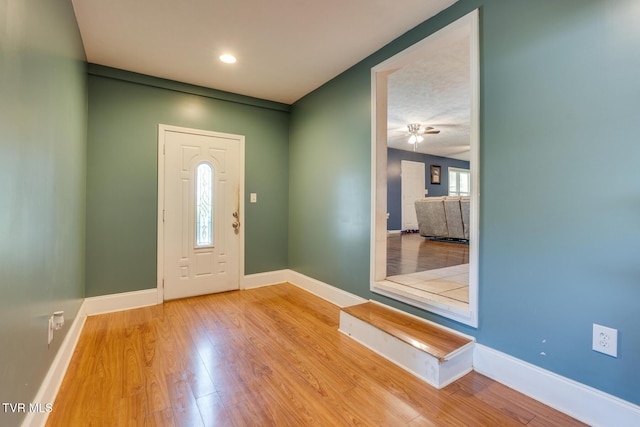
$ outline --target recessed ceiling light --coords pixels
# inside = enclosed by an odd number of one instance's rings
[[[236,62],[236,58],[233,55],[229,54],[224,54],[219,57],[219,58],[222,62],[229,63],[229,64],[234,63]]]

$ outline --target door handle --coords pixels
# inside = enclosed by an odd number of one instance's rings
[[[239,232],[239,230],[240,224],[238,220],[239,216],[238,211],[234,211],[232,214],[232,215],[236,220],[232,223],[232,227],[233,227],[235,233],[238,234]]]

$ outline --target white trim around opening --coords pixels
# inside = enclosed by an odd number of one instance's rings
[[[474,327],[478,327],[478,292],[479,234],[479,142],[479,119],[480,97],[479,62],[479,14],[477,9],[394,56],[373,67],[371,71],[372,123],[372,148],[371,152],[372,186],[371,222],[370,283],[371,291]],[[433,41],[442,41],[452,37],[458,37],[462,32],[469,35],[471,106],[470,139],[471,146],[470,155],[471,185],[469,257],[469,297],[468,310],[460,310],[429,299],[429,292],[424,292],[424,298],[418,298],[398,290],[398,286],[386,280],[387,234],[387,122],[387,78],[393,71],[415,59],[428,54],[433,50]]]

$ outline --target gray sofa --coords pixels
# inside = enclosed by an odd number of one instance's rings
[[[418,222],[420,235],[427,237],[464,240],[469,240],[469,218],[470,202],[469,197],[445,196],[447,197],[428,197],[416,201],[415,206]]]

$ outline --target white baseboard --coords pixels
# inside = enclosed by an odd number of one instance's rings
[[[158,304],[158,290],[155,288],[149,289],[108,295],[86,298],[85,303],[86,314],[89,316],[144,307]]]
[[[363,303],[368,301],[367,300],[343,290],[289,269],[288,272],[288,282],[297,286],[311,293],[340,307],[344,307]]]
[[[583,384],[561,376],[501,352],[476,343],[474,353],[474,370],[574,418],[593,426],[614,427],[631,427],[640,426],[640,407],[611,395]]]
[[[283,283],[288,281],[289,270],[280,270],[269,272],[260,273],[248,275],[245,275],[242,280],[241,289],[251,289],[277,284]]]
[[[53,403],[55,408],[55,402],[57,394],[63,380],[72,357],[87,317],[85,306],[85,302],[83,302],[80,307],[76,316],[70,326],[68,331],[32,403],[39,403],[44,406],[48,403]],[[45,426],[49,413],[47,412],[28,412],[22,424],[22,427],[38,427]]]

